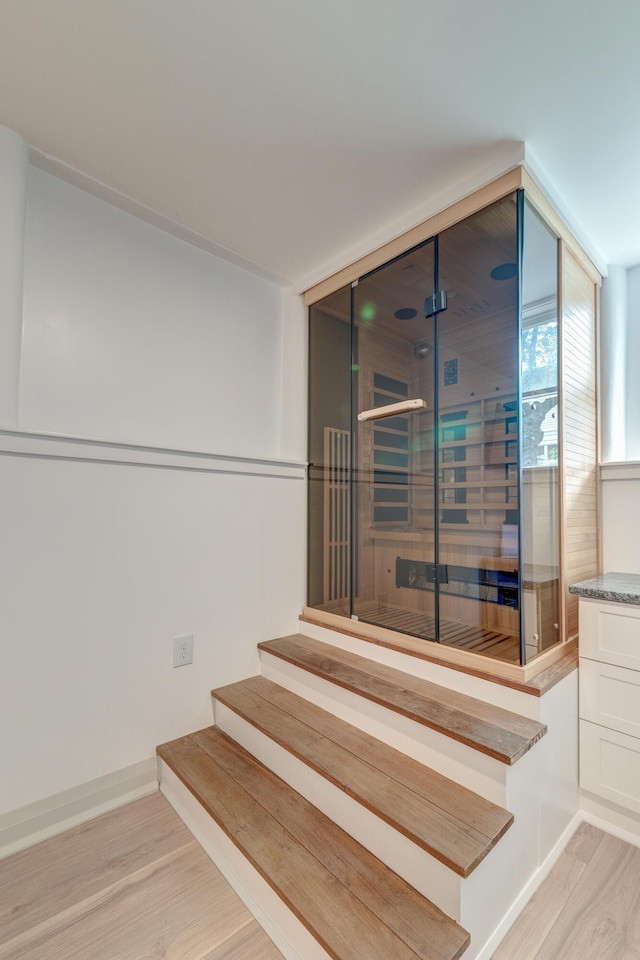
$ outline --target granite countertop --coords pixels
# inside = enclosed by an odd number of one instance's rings
[[[586,598],[626,603],[640,604],[640,575],[634,574],[612,572],[569,586],[569,592]]]

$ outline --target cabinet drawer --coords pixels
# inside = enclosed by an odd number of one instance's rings
[[[640,813],[640,739],[581,720],[580,725],[580,783],[583,788],[630,810]]]
[[[592,722],[640,738],[640,672],[617,666],[581,658],[580,665],[580,717]]]
[[[602,661],[633,669],[640,670],[640,607],[634,605],[590,600],[581,598],[579,611],[580,621],[580,654],[591,659]]]

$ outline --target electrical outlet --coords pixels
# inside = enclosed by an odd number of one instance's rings
[[[192,634],[175,637],[173,641],[173,668],[193,663],[193,648],[194,636]]]

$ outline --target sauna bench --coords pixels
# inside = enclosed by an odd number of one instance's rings
[[[520,564],[517,557],[496,555],[501,547],[494,536],[446,531],[440,538],[442,564],[450,569],[449,583],[442,585],[440,594],[442,614],[447,621],[474,624],[513,637],[518,636],[520,625],[517,602],[491,598],[505,588],[510,596],[517,592],[519,573],[522,585],[527,659],[558,643],[558,607],[559,573],[557,567],[530,563]],[[396,565],[398,560],[419,565],[432,562],[434,557],[433,530],[418,528],[382,528],[370,530],[369,535],[374,544],[374,571],[376,596],[393,606],[432,615],[434,608],[432,585],[410,587],[398,579]],[[456,591],[455,584],[468,578],[456,572],[456,568],[476,572],[486,591],[479,587],[477,593],[472,582],[462,584]],[[504,583],[492,576],[491,571],[505,573]]]
[[[397,542],[399,550],[401,544],[406,543],[423,546],[427,549],[433,550],[433,531],[429,529],[403,529],[397,530],[387,528],[378,530],[374,529],[370,532],[370,539],[387,544]],[[559,573],[557,567],[546,565],[524,563],[523,568],[523,589],[528,590],[535,590],[548,585],[557,585]],[[469,564],[488,570],[496,570],[517,573],[519,568],[518,557],[492,556],[485,557],[477,554]],[[469,537],[464,540],[452,534],[441,534],[441,543],[464,546],[469,543]],[[485,537],[480,541],[486,548],[487,542]],[[638,601],[640,604],[640,586],[638,587]],[[455,563],[460,563],[461,559],[456,559]],[[420,559],[428,560],[432,558],[425,557]]]

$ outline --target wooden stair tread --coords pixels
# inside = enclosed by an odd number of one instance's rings
[[[485,702],[346,651],[338,647],[296,634],[258,644],[260,649],[328,681],[340,686],[463,743],[508,765],[512,765],[532,747],[546,732],[546,725]]]
[[[159,747],[156,751],[303,924],[334,960],[389,960],[457,960],[470,942],[466,932],[259,762],[216,728],[209,728]]]
[[[263,677],[256,677],[212,691],[215,698],[406,836],[463,877],[468,877],[513,822],[512,814],[296,695]]]

